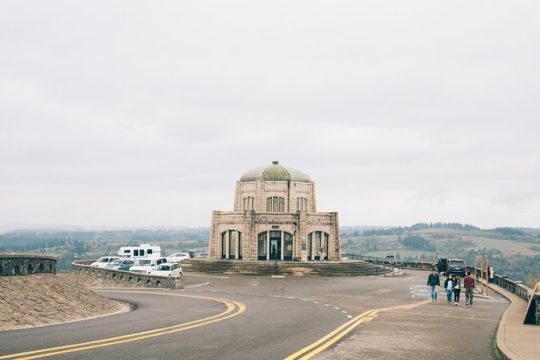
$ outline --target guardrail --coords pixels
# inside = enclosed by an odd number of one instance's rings
[[[95,279],[98,279],[109,284],[124,287],[145,287],[179,289],[183,288],[182,282],[182,278],[156,276],[132,272],[100,268],[90,266],[88,265],[96,260],[79,260],[72,263],[72,273],[83,276],[89,276]]]
[[[343,260],[362,260],[373,264],[380,265],[390,265],[397,268],[404,269],[420,269],[427,270],[431,271],[435,264],[431,262],[417,261],[400,261],[396,263],[392,264],[385,264],[384,259],[379,257],[367,256],[356,254],[351,254],[345,253],[341,255]]]

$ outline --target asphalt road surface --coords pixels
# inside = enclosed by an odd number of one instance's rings
[[[442,302],[425,304],[429,296],[424,285],[428,274],[420,271],[411,271],[402,276],[393,278],[375,277],[336,278],[302,277],[217,276],[189,273],[185,274],[185,290],[128,289],[100,290],[103,295],[133,304],[137,308],[131,312],[96,319],[38,328],[0,332],[0,358],[32,358],[55,357],[70,359],[111,359],[118,358],[171,359],[291,359],[315,357],[322,359],[356,359],[360,357],[378,359],[434,359],[455,359],[455,350],[467,350],[469,355],[460,358],[492,359],[491,345],[498,321],[507,305],[506,300],[496,294],[488,299],[477,299],[473,308],[452,306]]]

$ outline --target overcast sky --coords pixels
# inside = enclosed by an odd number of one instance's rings
[[[274,1],[7,1],[0,2],[0,227],[43,226],[210,226],[211,210],[232,210],[235,183],[245,171],[276,161],[309,174],[316,183],[318,211],[339,211],[341,225],[408,225],[418,222],[463,222],[483,227],[508,226],[540,227],[540,1]]]

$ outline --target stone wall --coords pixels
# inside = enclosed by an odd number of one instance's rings
[[[9,276],[26,275],[38,273],[56,273],[56,268],[57,258],[52,256],[48,256],[33,254],[0,254],[0,276]]]
[[[79,261],[72,263],[72,273],[81,278],[88,286],[97,287],[141,287],[162,288],[179,289],[183,288],[181,278],[164,277],[160,276],[154,276],[126,271],[106,269],[88,266],[93,261]]]
[[[391,271],[381,266],[374,265],[363,261],[353,261],[349,262],[335,261],[316,262],[276,261],[218,260],[220,259],[192,259],[182,261],[182,267],[187,272],[215,273],[222,274],[263,275],[280,275],[307,276],[311,275],[318,276],[363,276],[382,275]]]

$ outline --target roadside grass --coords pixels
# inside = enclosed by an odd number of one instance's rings
[[[497,360],[502,360],[504,359],[499,349],[498,348],[497,344],[496,335],[493,339],[493,343],[492,347],[494,355]]]

